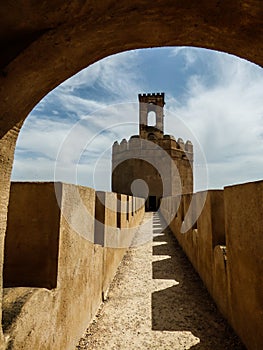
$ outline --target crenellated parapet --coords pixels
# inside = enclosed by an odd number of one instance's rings
[[[139,97],[143,98],[144,97],[148,97],[146,98],[153,97],[164,97],[164,93],[142,93],[144,94],[139,94]]]
[[[120,145],[116,140],[114,143],[112,149],[113,155],[121,154],[124,152],[131,151],[129,150],[135,149],[142,148],[141,141],[139,135],[132,135],[128,141],[124,138],[120,143]]]
[[[127,151],[129,148],[129,146],[127,141],[124,137],[120,143],[117,141],[115,141],[112,147],[112,153],[115,154]]]
[[[153,103],[162,107],[163,107],[165,103],[164,100],[164,93],[143,93],[138,95],[140,104],[141,103]]]
[[[178,138],[177,141],[174,136],[170,135],[164,135],[163,139],[159,140],[158,139],[158,144],[165,149],[169,148],[175,150],[179,150],[190,154],[193,153],[193,146],[191,142],[192,141],[187,140],[185,143],[182,138]]]
[[[185,150],[190,153],[193,153],[193,145],[191,141],[189,140],[188,139],[185,145]]]
[[[175,137],[171,135],[166,135],[161,139],[154,139],[154,138],[147,140],[143,140],[137,135],[132,135],[128,141],[124,138],[121,142],[115,141],[112,147],[113,154],[117,154],[128,151],[131,151],[135,149],[148,149],[155,148],[155,146],[150,144],[156,144],[162,148],[162,149],[169,150],[169,149],[174,150],[182,151],[189,154],[193,153],[193,144],[188,139],[185,143],[182,138],[175,139]]]
[[[185,146],[182,138],[178,138],[177,142],[179,146],[180,149],[183,150],[184,150]]]

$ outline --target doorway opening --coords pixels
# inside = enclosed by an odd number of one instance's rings
[[[154,212],[158,210],[157,209],[156,196],[150,196],[149,195],[148,200],[146,203],[146,211],[150,211]]]

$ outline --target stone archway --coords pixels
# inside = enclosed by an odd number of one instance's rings
[[[69,2],[58,0],[42,2],[27,2],[20,0],[15,2],[7,0],[0,7],[1,22],[0,27],[0,40],[2,53],[0,95],[1,105],[0,128],[0,159],[1,167],[0,174],[1,182],[0,205],[0,261],[3,261],[3,247],[9,191],[10,177],[16,140],[21,126],[31,109],[51,90],[63,81],[92,63],[111,54],[130,49],[163,46],[195,46],[228,52],[247,59],[263,66],[263,8],[261,0],[244,0],[240,2],[233,0],[221,2],[213,0],[194,2],[190,0],[180,1],[169,0],[165,1],[158,0],[151,3],[145,0],[118,2],[110,0],[98,2],[76,0]],[[0,272],[2,277],[2,266]]]

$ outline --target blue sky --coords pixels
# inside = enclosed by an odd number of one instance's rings
[[[115,140],[121,141],[123,137],[129,138],[132,134],[138,134],[138,93],[146,92],[165,92],[165,133],[191,140],[195,150],[195,190],[210,188],[221,188],[227,185],[263,179],[263,72],[262,68],[234,56],[204,49],[180,47],[135,50],[108,57],[85,69],[63,83],[47,95],[32,111],[25,122],[18,139],[12,176],[13,181],[64,181],[92,187],[103,190],[110,190],[111,146]]]

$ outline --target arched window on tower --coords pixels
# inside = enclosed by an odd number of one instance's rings
[[[156,113],[154,111],[150,111],[148,114],[147,119],[147,125],[150,126],[156,126],[157,121],[156,120]]]

